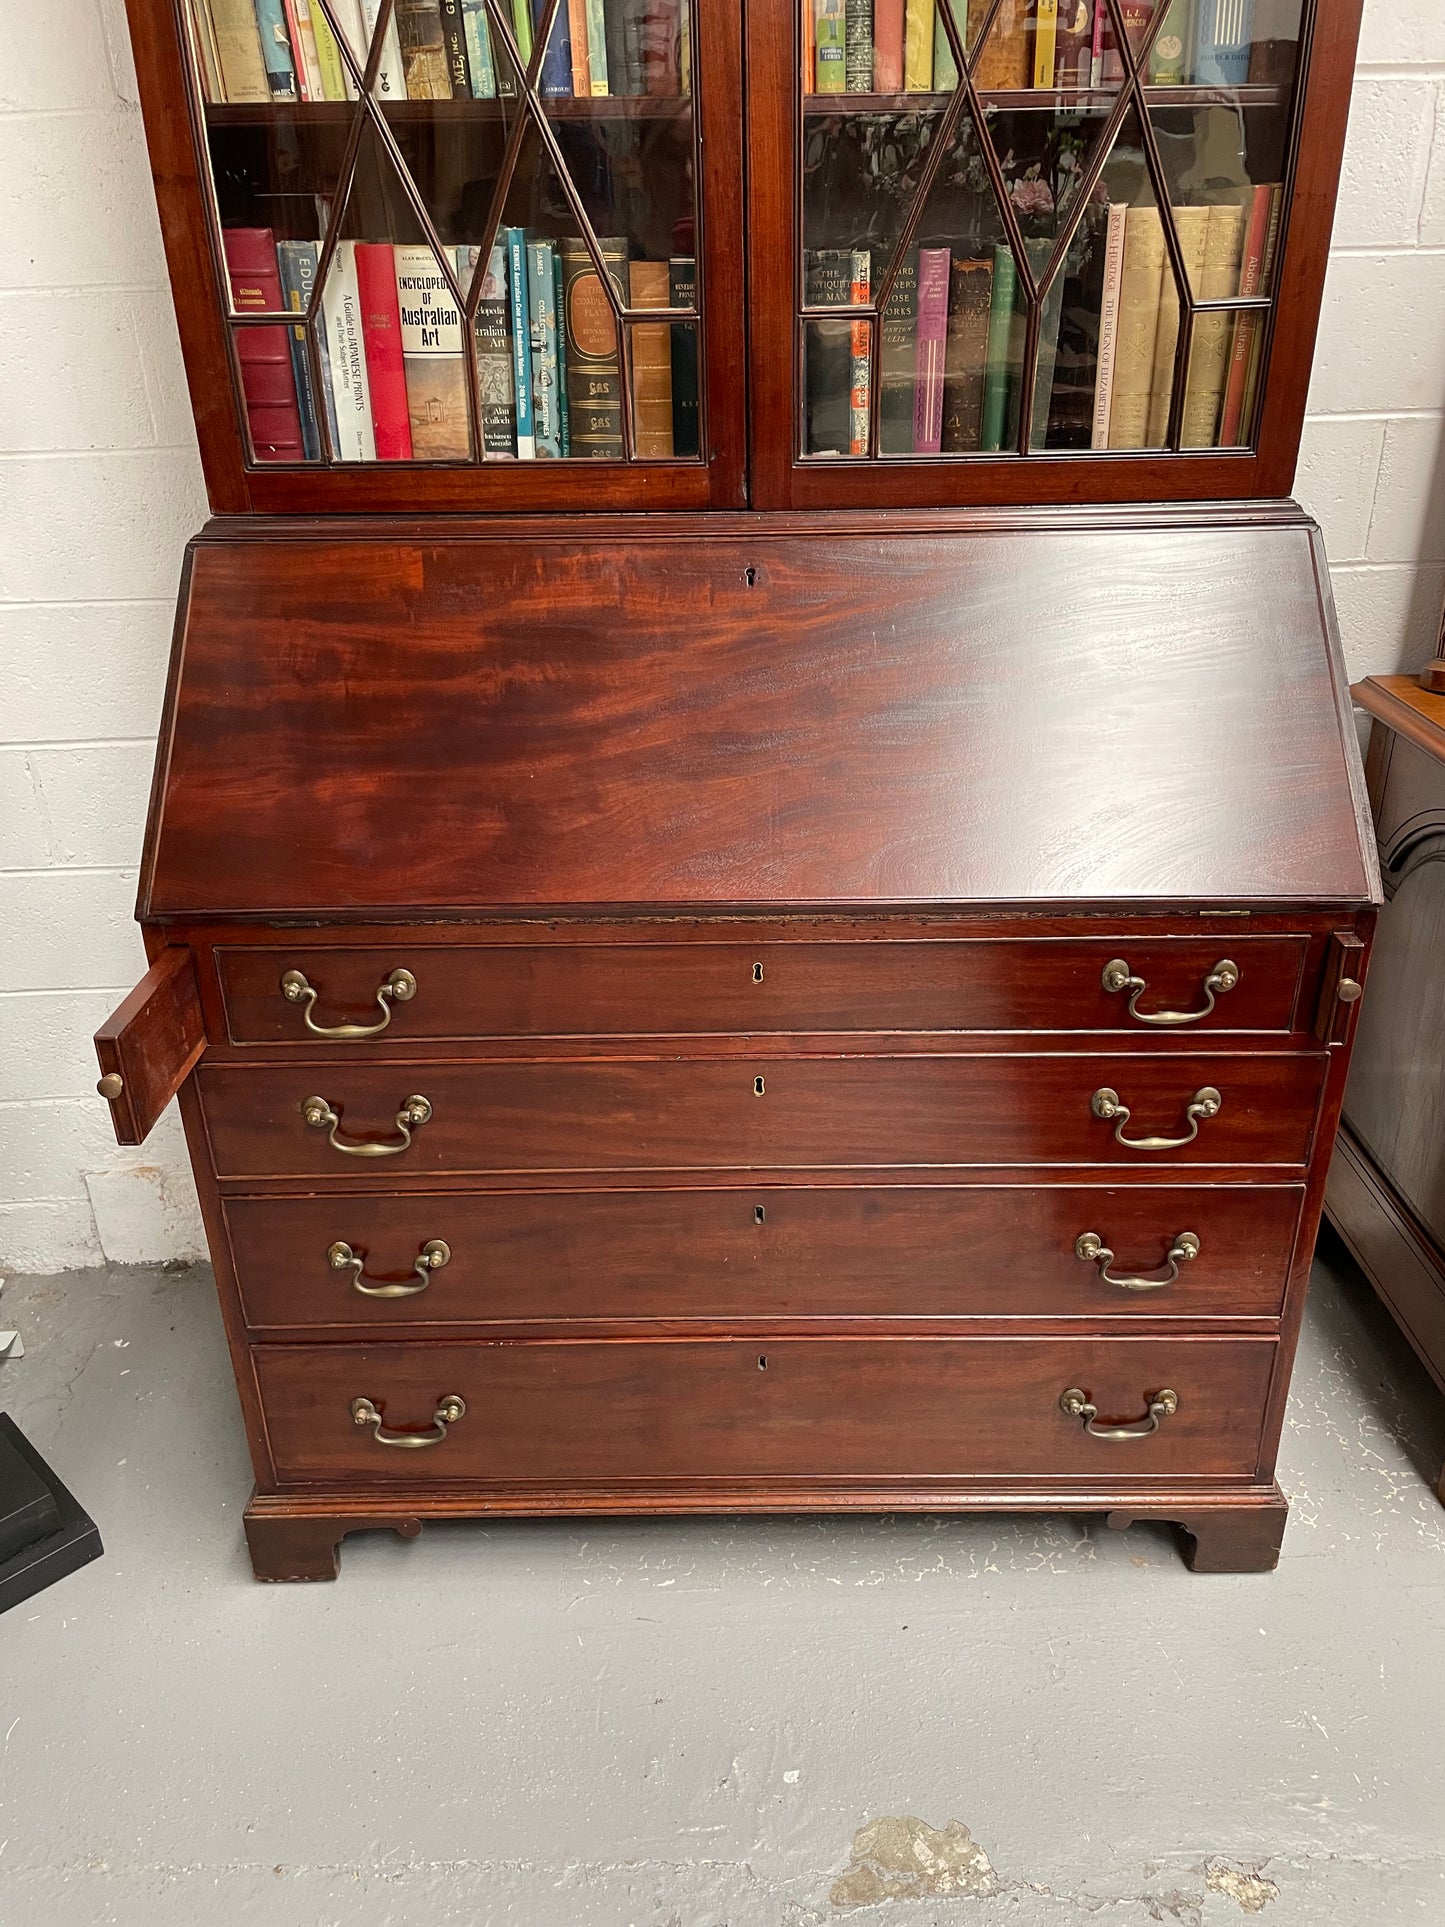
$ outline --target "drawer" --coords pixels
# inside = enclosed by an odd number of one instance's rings
[[[1020,939],[985,938],[724,944],[637,944],[222,948],[215,951],[229,1038],[236,1043],[308,1043],[315,1026],[385,1027],[393,1042],[472,1037],[769,1033],[1089,1031],[1195,1035],[1221,1030],[1285,1034],[1292,1029],[1308,946],[1304,937],[1251,937],[1223,929],[1203,937]],[[1238,973],[1231,989],[1213,994],[1205,983],[1226,960]],[[1104,968],[1119,958],[1127,967],[1125,988],[1105,989]],[[1190,1016],[1189,1024],[1160,1027],[1142,1021],[1163,1011]],[[410,973],[401,997],[378,994],[399,969]]]
[[[1326,1056],[1314,1054],[1088,1054],[634,1061],[371,1064],[352,1057],[290,1067],[202,1067],[197,1078],[216,1170],[220,1178],[295,1177],[425,1177],[439,1174],[1046,1164],[1148,1165],[1226,1163],[1303,1166],[1308,1159]],[[1189,1116],[1198,1094],[1213,1089],[1221,1099],[1217,1116]],[[425,1099],[427,1121],[408,1125],[403,1116],[411,1098]],[[1118,1099],[1113,1117],[1098,1115],[1102,1091]],[[1136,1149],[1137,1140],[1176,1148]]]
[[[950,1338],[586,1341],[256,1347],[253,1356],[279,1479],[487,1483],[568,1489],[617,1482],[1033,1477],[1105,1482],[1177,1475],[1253,1476],[1276,1347],[1274,1340],[1152,1337],[1107,1340]],[[1167,1388],[1177,1394],[1178,1408],[1149,1435],[1114,1440],[1092,1436],[1059,1403],[1066,1390],[1079,1389],[1097,1409],[1096,1424],[1142,1422],[1154,1395]],[[460,1396],[466,1412],[426,1449],[390,1449],[352,1415],[353,1400],[368,1399],[388,1431],[415,1433],[433,1428],[433,1414],[451,1396]]]
[[[1042,1316],[1132,1320],[1278,1316],[1304,1193],[1302,1186],[898,1186],[791,1188],[758,1185],[744,1189],[362,1194],[282,1199],[230,1198],[223,1206],[247,1324],[253,1329],[465,1322],[925,1318]],[[1192,1234],[1197,1256],[1169,1257],[1183,1235]],[[1081,1258],[1077,1243],[1093,1232],[1104,1251]],[[331,1260],[338,1242],[352,1255]]]

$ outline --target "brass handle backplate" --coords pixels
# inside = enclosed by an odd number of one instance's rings
[[[1165,1010],[1149,1012],[1139,1010],[1138,1001],[1147,988],[1147,981],[1132,973],[1126,961],[1117,957],[1105,965],[1101,980],[1105,991],[1114,994],[1130,992],[1127,1014],[1142,1024],[1158,1027],[1174,1027],[1194,1023],[1208,1016],[1215,1008],[1216,997],[1232,990],[1240,982],[1241,971],[1232,959],[1221,959],[1203,980],[1202,987],[1205,1000],[1201,1007],[1188,1011]]]
[[[394,1120],[396,1128],[401,1133],[400,1141],[345,1140],[339,1135],[340,1115],[325,1098],[316,1095],[304,1099],[300,1108],[307,1126],[327,1130],[329,1143],[338,1151],[356,1157],[371,1158],[401,1154],[411,1145],[413,1131],[426,1123],[433,1115],[433,1108],[426,1096],[412,1095],[405,1099]]]
[[[1075,1241],[1075,1254],[1080,1260],[1098,1264],[1100,1279],[1109,1285],[1131,1291],[1150,1291],[1160,1289],[1174,1282],[1179,1277],[1179,1266],[1199,1256],[1201,1247],[1198,1235],[1188,1231],[1180,1232],[1174,1239],[1164,1261],[1168,1268],[1165,1277],[1113,1276],[1108,1268],[1116,1256],[1095,1231],[1085,1231]]]
[[[305,1027],[312,1035],[333,1040],[360,1040],[376,1036],[387,1028],[391,1020],[394,1004],[408,1001],[415,995],[417,984],[414,975],[404,967],[392,971],[376,991],[376,1000],[382,1014],[379,1021],[369,1024],[344,1023],[332,1026],[317,1024],[312,1015],[318,995],[303,973],[294,969],[286,970],[280,981],[281,994],[288,1002],[301,1004]]]
[[[1122,1103],[1117,1092],[1109,1087],[1101,1087],[1092,1094],[1091,1109],[1095,1117],[1114,1123],[1114,1137],[1119,1144],[1132,1150],[1151,1152],[1181,1148],[1198,1137],[1200,1121],[1216,1117],[1223,1106],[1220,1092],[1215,1087],[1200,1087],[1185,1108],[1185,1118],[1188,1128],[1184,1136],[1131,1138],[1124,1135],[1124,1127],[1131,1115],[1129,1107]]]
[[[371,1399],[363,1396],[352,1400],[349,1408],[353,1421],[359,1427],[372,1426],[374,1439],[381,1445],[406,1449],[417,1449],[441,1443],[448,1435],[449,1427],[466,1415],[465,1401],[459,1395],[448,1395],[439,1401],[433,1413],[431,1429],[423,1432],[403,1431],[389,1431],[384,1428],[382,1412]]]
[[[450,1261],[451,1251],[445,1240],[433,1239],[423,1245],[413,1263],[411,1274],[401,1277],[384,1278],[372,1283],[363,1282],[367,1251],[356,1252],[346,1241],[333,1242],[328,1248],[327,1257],[332,1269],[351,1272],[351,1284],[357,1292],[372,1298],[399,1298],[412,1296],[426,1290],[433,1272],[442,1268]],[[410,1282],[413,1273],[418,1282]]]
[[[1146,1437],[1158,1430],[1162,1419],[1174,1415],[1179,1403],[1177,1392],[1167,1388],[1144,1394],[1147,1410],[1145,1416],[1139,1421],[1120,1424],[1098,1424],[1097,1406],[1079,1388],[1068,1388],[1062,1395],[1059,1402],[1061,1408],[1069,1417],[1080,1420],[1084,1431],[1097,1438],[1107,1440],[1128,1440]]]

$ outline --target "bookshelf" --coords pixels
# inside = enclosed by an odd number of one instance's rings
[[[359,0],[308,0],[316,29],[331,29],[342,65],[310,92],[252,98],[232,46],[221,61],[213,26],[243,24],[258,0],[130,0],[144,107],[207,478],[217,507],[274,512],[880,507],[1261,497],[1288,491],[1297,447],[1345,120],[1358,0],[1257,0],[1251,36],[1222,50],[1210,40],[1213,0],[1178,7],[1098,0],[1091,37],[1057,28],[1050,74],[1021,0],[926,0],[934,57],[903,74],[886,0],[867,6],[869,43],[840,91],[818,91],[817,14],[834,0],[751,0],[742,11],[694,0],[643,10],[655,60],[642,92],[579,93],[589,74],[560,67],[576,4],[539,5],[529,55],[507,0],[474,7],[488,40],[492,93],[413,98],[395,61],[393,6],[361,14]],[[553,246],[578,242],[601,325],[607,434],[577,439],[551,419],[518,440],[512,264],[494,252],[512,227]],[[407,250],[432,363],[415,362],[419,434],[403,433],[398,388],[384,437],[348,434],[335,406],[344,280],[355,246]],[[303,255],[280,299],[310,304],[284,343],[263,285],[236,305],[226,250],[236,229]],[[528,379],[569,420],[590,391],[569,377],[565,285],[553,299],[556,350]],[[243,397],[295,393],[295,421],[258,437]]]

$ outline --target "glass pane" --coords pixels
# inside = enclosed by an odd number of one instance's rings
[[[697,454],[696,359],[697,346],[695,324],[637,323],[629,326],[636,458],[640,460],[669,460]],[[636,306],[654,279],[653,269],[661,269],[661,306],[668,306],[667,264],[635,263],[631,264],[632,300]],[[690,370],[692,378],[690,393],[687,377]],[[648,271],[639,278],[638,269]]]
[[[846,319],[815,321],[805,324],[805,389],[804,450],[805,454],[866,456],[868,452],[871,374],[872,322],[866,315]],[[869,254],[866,249],[818,251],[808,258],[807,297],[811,306],[843,306],[866,303],[871,299]]]
[[[1090,441],[1095,449],[1139,449],[1165,446],[1175,380],[1180,301],[1161,216],[1135,115],[1127,115],[1102,175],[1092,233],[1099,258],[1079,273],[1097,274],[1097,323],[1093,330],[1094,367]],[[1073,326],[1088,349],[1088,310],[1074,315]],[[1187,255],[1194,242],[1186,221],[1180,230],[1180,247]]]
[[[1186,108],[1153,104],[1149,112],[1173,208],[1202,205],[1227,210],[1214,218],[1221,224],[1206,253],[1191,260],[1190,283],[1196,299],[1216,299],[1270,291],[1290,119],[1288,106],[1277,104],[1242,109],[1215,104]],[[1240,223],[1237,245],[1229,246],[1236,220]]]

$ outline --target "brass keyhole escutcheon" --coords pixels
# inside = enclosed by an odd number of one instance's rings
[[[754,1080],[753,1087],[753,1091],[754,1095],[761,1096],[765,1094],[765,1078],[761,1075],[757,1075]]]
[[[751,976],[753,984],[761,984],[764,980],[764,968],[762,962],[755,962],[752,967]]]

